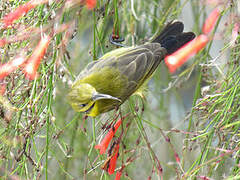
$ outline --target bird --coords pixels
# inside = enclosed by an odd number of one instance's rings
[[[188,42],[195,38],[195,34],[192,32],[183,32],[184,26],[182,22],[178,21],[172,21],[165,26],[159,35],[148,42],[141,45],[130,47],[122,47],[111,51],[105,54],[97,60],[90,63],[81,71],[73,83],[67,96],[68,102],[76,112],[84,112],[89,116],[95,117],[101,114],[117,108],[125,102],[131,95],[138,94],[141,90],[143,85],[150,79],[162,60],[168,55],[171,54],[183,46]]]

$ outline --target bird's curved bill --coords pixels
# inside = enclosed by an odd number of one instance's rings
[[[121,99],[119,99],[110,95],[106,94],[103,94],[97,93],[93,95],[92,100],[95,101],[103,99],[108,99],[115,100],[121,102]]]

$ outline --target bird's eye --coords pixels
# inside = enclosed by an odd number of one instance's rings
[[[82,108],[86,106],[88,104],[80,104],[79,106]]]

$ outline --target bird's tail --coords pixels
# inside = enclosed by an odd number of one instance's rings
[[[160,34],[156,38],[152,40],[152,42],[156,42],[161,44],[162,47],[166,48],[168,54],[171,54],[177,50],[185,44],[195,38],[195,34],[192,32],[183,32],[184,26],[182,22],[177,21],[175,22],[171,22],[167,24]]]

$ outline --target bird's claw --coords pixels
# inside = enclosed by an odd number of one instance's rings
[[[111,34],[109,37],[109,39],[110,43],[111,43],[117,46],[124,47],[124,45],[120,43],[126,40],[122,37],[120,37],[116,35]]]

